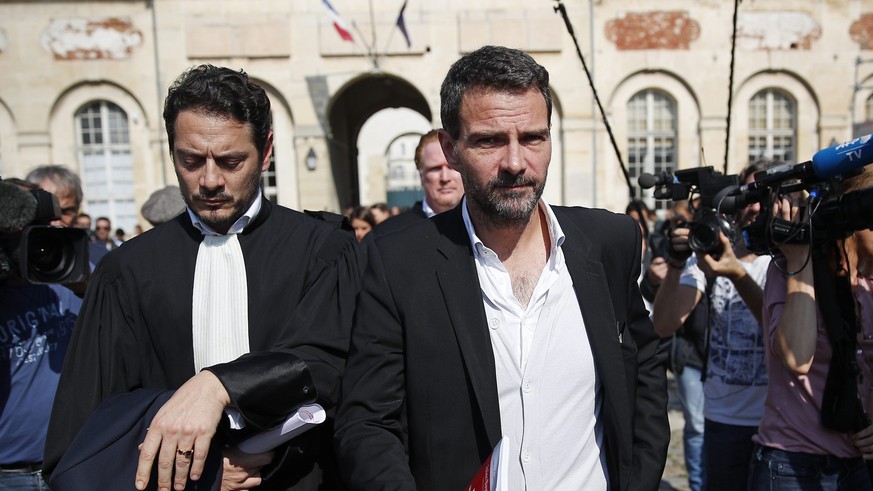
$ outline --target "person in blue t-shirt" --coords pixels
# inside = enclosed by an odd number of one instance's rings
[[[44,285],[31,284],[12,274],[0,287],[0,443],[0,490],[48,490],[41,474],[43,455],[48,423],[62,364],[82,301],[71,289],[58,284]],[[56,195],[61,212],[59,219],[50,224],[58,226],[70,226],[78,213],[82,198],[81,184],[77,175],[63,166],[51,165],[36,168],[27,175],[26,181]],[[73,288],[82,293],[85,284],[78,284]],[[98,260],[92,255],[92,263]]]
[[[41,465],[47,427],[61,367],[82,300],[66,287],[55,285],[7,284],[0,286],[0,373],[0,442],[0,489],[48,489],[41,479]]]

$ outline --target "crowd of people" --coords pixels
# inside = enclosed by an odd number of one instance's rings
[[[759,218],[762,203],[753,203],[738,211],[719,233],[720,248],[713,251],[693,251],[689,245],[690,225],[698,216],[692,210],[699,202],[678,201],[660,218],[641,201],[635,200],[625,209],[649,236],[640,283],[643,296],[650,300],[653,323],[668,357],[684,418],[683,443],[690,490],[871,489],[871,474],[863,460],[873,457],[873,428],[865,411],[873,402],[870,386],[873,341],[873,293],[868,282],[873,232],[861,229],[845,237],[831,238],[814,249],[810,244],[776,243],[771,255],[759,256],[747,250],[742,230]],[[843,278],[843,311],[853,314],[835,323],[844,323],[855,350],[836,350],[822,305],[836,304],[831,295],[825,296],[815,286],[831,277]],[[806,196],[796,193],[777,200],[767,212],[786,221],[802,222]],[[845,180],[844,193],[873,186],[873,172],[866,170],[859,176]],[[755,173],[773,164],[761,162],[743,168],[738,177],[739,184],[753,183]],[[821,279],[813,281],[814,264],[820,268]],[[830,413],[845,403],[854,410],[842,409],[836,416]],[[850,367],[835,372],[836,359]]]
[[[178,184],[154,193],[141,212],[155,228],[118,243],[105,216],[94,220],[88,285],[33,285],[13,276],[0,285],[0,359],[9,370],[0,398],[0,490],[11,489],[283,489],[466,489],[497,448],[503,489],[655,490],[661,481],[670,439],[666,369],[673,371],[685,417],[683,446],[692,490],[783,489],[871,490],[865,458],[873,458],[873,428],[864,410],[873,400],[872,231],[862,231],[815,246],[779,243],[776,257],[749,252],[737,232],[763,212],[760,203],[749,204],[718,229],[718,247],[704,252],[689,246],[695,204],[677,203],[663,224],[639,201],[622,213],[549,204],[542,198],[551,159],[549,73],[525,52],[487,45],[462,56],[449,69],[440,90],[442,128],[423,134],[414,156],[424,194],[407,210],[392,210],[383,204],[350,208],[344,214],[293,211],[264,199],[259,178],[270,166],[274,138],[268,94],[244,72],[208,64],[181,73],[169,89],[162,115]],[[58,197],[60,226],[90,228],[91,217],[79,213],[83,198],[78,176],[59,165],[31,171],[21,186],[43,188]],[[315,402],[327,411],[327,421],[292,439],[246,453],[240,442],[278,427],[301,406]],[[800,196],[776,202],[771,211],[788,222],[803,220]],[[848,183],[847,190],[873,186],[868,172]],[[815,288],[824,280],[833,283],[839,303]],[[756,166],[739,175],[740,182],[753,182]],[[842,338],[830,320],[841,318]]]

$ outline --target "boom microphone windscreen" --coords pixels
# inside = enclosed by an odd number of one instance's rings
[[[5,233],[17,232],[27,225],[35,218],[37,211],[37,201],[34,195],[14,184],[0,180],[0,232]]]

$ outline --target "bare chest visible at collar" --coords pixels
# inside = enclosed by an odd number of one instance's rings
[[[525,254],[515,254],[503,262],[503,264],[509,274],[513,292],[516,298],[522,306],[527,307],[536,285],[547,261],[547,251],[542,249],[538,249]]]

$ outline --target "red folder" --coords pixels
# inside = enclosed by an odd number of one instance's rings
[[[500,465],[508,460],[509,447],[508,438],[504,436],[495,446],[492,452],[486,459],[466,488],[466,491],[502,491],[508,489],[506,464]]]

